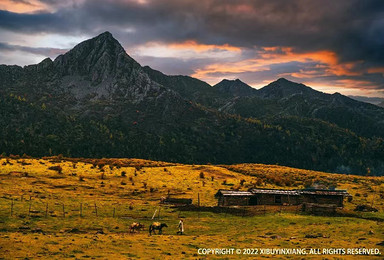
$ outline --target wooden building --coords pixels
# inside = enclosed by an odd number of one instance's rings
[[[250,205],[250,201],[253,196],[252,192],[247,191],[243,191],[223,190],[219,190],[216,194],[215,196],[218,200],[218,206],[246,206]]]
[[[345,197],[351,197],[346,190],[336,190],[314,189],[291,190],[269,189],[260,189],[254,188],[247,191],[219,190],[215,196],[218,200],[218,206],[242,206],[265,205],[300,205],[305,203],[327,205],[333,205],[337,207],[343,207],[343,202]]]
[[[351,195],[345,190],[336,190],[318,189],[314,189],[308,188],[310,189],[306,189],[300,190],[301,200],[302,198],[302,203],[309,203],[320,204],[335,205],[338,207],[343,207],[343,202],[345,197],[351,197]]]
[[[249,205],[297,205],[301,204],[300,195],[300,193],[296,190],[288,190],[268,189],[251,189],[249,190],[253,195],[252,201],[253,203]]]

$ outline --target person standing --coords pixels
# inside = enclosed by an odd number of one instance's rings
[[[184,231],[184,226],[183,219],[180,219],[178,226],[178,230],[179,229],[177,233],[178,234],[183,235]]]

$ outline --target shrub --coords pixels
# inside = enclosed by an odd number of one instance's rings
[[[121,177],[126,177],[126,172],[124,171],[121,172]]]
[[[307,180],[305,180],[304,185],[305,188],[309,188],[312,187],[313,183],[313,181],[309,179]]]
[[[59,164],[58,166],[52,166],[47,169],[52,170],[58,172],[60,174],[62,174],[62,168]]]
[[[201,179],[204,179],[205,178],[204,173],[205,172],[200,172],[200,175],[199,175]]]

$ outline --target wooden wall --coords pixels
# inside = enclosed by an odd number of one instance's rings
[[[308,195],[304,194],[302,195],[301,195],[303,202],[303,203],[307,203],[326,204],[333,204],[338,206],[339,207],[343,207],[343,196],[341,195]]]
[[[220,196],[218,199],[218,206],[247,206],[249,201],[249,197],[247,196]]]
[[[257,204],[252,205],[298,205],[304,203],[328,204],[327,205],[333,204],[339,207],[343,207],[343,196],[339,195],[338,196],[322,195],[305,195],[295,196],[268,194],[256,194],[255,196],[257,199]],[[246,206],[251,205],[250,200],[251,196],[220,196],[218,199],[218,206]],[[277,199],[276,196],[280,196],[280,200]]]

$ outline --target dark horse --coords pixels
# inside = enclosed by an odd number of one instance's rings
[[[130,227],[130,233],[134,233],[136,231],[143,230],[144,228],[144,224],[139,223],[135,222],[131,224]]]
[[[167,224],[163,223],[155,222],[153,223],[149,226],[149,234],[151,235],[153,231],[154,234],[156,234],[155,231],[156,230],[160,231],[157,233],[162,234],[162,228],[167,227],[168,227]]]

